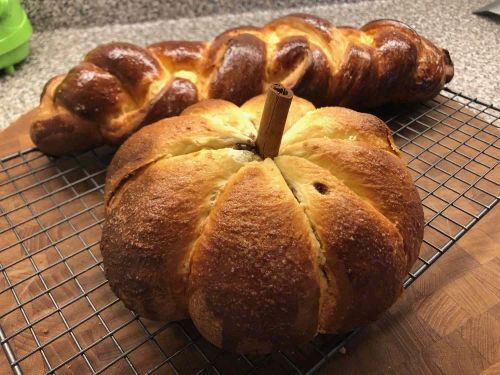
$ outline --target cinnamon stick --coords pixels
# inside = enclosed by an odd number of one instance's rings
[[[278,155],[285,124],[293,95],[292,91],[277,83],[271,85],[268,91],[256,141],[257,150],[260,156],[264,159],[269,157],[272,158]]]

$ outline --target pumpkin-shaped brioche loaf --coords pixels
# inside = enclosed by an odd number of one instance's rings
[[[218,347],[237,352],[265,353],[305,342],[319,333],[332,333],[346,331],[371,321],[391,306],[402,292],[402,281],[417,257],[423,234],[423,211],[417,191],[385,124],[374,116],[336,107],[316,108],[309,102],[296,97],[292,101],[278,157],[263,160],[253,150],[265,98],[259,95],[239,107],[223,100],[207,100],[187,108],[180,116],[166,119],[141,129],[121,146],[109,167],[105,190],[106,220],[101,244],[106,273],[112,288],[127,306],[146,318],[165,321],[191,318],[203,336]]]

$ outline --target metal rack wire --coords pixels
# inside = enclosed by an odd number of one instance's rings
[[[155,372],[179,374],[288,373],[312,374],[338,351],[356,332],[345,335],[321,335],[311,342],[295,349],[265,356],[240,356],[220,351],[202,338],[190,321],[161,324],[143,320],[125,308],[111,291],[104,276],[99,241],[103,217],[102,197],[105,172],[114,150],[103,148],[77,156],[52,159],[33,148],[0,158],[0,342],[14,374],[67,372],[72,373],[151,373]],[[484,215],[497,204],[500,193],[499,163],[500,155],[500,109],[445,89],[436,99],[413,107],[386,108],[376,113],[388,123],[417,184],[424,206],[426,221],[425,237],[419,260],[404,283],[407,288],[420,276]]]

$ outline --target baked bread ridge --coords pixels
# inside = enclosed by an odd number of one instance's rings
[[[177,115],[190,105],[207,98],[217,98],[231,101],[238,105],[263,92],[275,81],[293,90],[295,94],[311,101],[317,106],[336,105],[353,108],[369,108],[392,102],[396,103],[417,102],[434,97],[453,76],[453,65],[447,51],[437,47],[403,23],[392,20],[380,20],[371,22],[358,29],[347,27],[336,27],[326,20],[309,14],[292,14],[274,20],[262,27],[239,27],[225,31],[210,42],[182,41],[165,41],[143,48],[128,43],[114,42],[98,46],[85,56],[84,61],[65,74],[50,80],[44,88],[39,106],[21,117],[20,121],[30,123],[32,141],[45,153],[59,155],[79,152],[103,144],[119,144],[139,128],[163,118]]]
[[[417,191],[390,135],[377,117],[343,108],[316,108],[303,99],[294,98],[289,112],[296,121],[288,126],[279,156],[263,160],[251,150],[266,97],[262,95],[239,106],[220,100],[209,100],[195,104],[178,117],[162,120],[140,130],[127,140],[114,157],[106,177],[105,201],[106,217],[101,244],[105,271],[113,290],[128,307],[147,318],[166,321],[191,318],[203,336],[214,344],[227,350],[246,353],[265,353],[306,342],[319,333],[343,332],[372,321],[391,306],[402,292],[402,281],[416,259],[423,236],[423,211]],[[315,125],[319,112],[332,123],[325,132]],[[300,138],[302,127],[311,127],[311,139]],[[225,136],[223,142],[213,143],[219,131]],[[202,131],[192,132],[197,121]],[[151,149],[159,155],[152,157]]]

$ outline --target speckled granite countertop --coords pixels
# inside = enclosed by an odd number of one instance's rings
[[[347,4],[334,4],[248,12],[239,14],[212,15],[207,17],[174,19],[128,24],[52,30],[34,33],[31,43],[32,52],[28,60],[19,66],[14,76],[0,76],[0,129],[4,128],[19,115],[37,104],[43,86],[50,77],[65,72],[80,61],[86,52],[98,44],[114,40],[122,40],[144,45],[167,39],[210,39],[227,28],[245,24],[262,25],[277,16],[292,12],[307,12],[319,15],[338,25],[360,26],[370,20],[378,18],[393,18],[406,22],[439,46],[448,49],[455,64],[455,78],[448,86],[485,102],[498,105],[500,101],[500,58],[499,54],[500,26],[495,21],[474,15],[471,11],[489,2],[485,0],[472,1],[468,0],[443,1],[429,0],[389,0],[385,1],[364,1]]]

